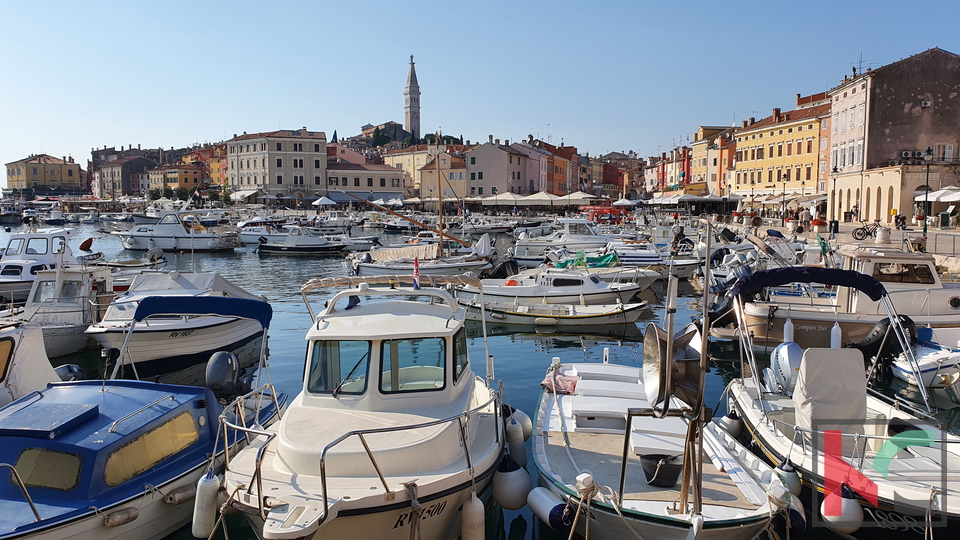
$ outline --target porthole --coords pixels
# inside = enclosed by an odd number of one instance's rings
[[[960,297],[954,296],[955,297],[951,297],[948,301],[948,304],[951,308],[956,309],[960,309]]]

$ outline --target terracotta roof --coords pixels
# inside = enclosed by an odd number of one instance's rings
[[[139,159],[146,159],[149,161],[154,161],[147,158],[140,156],[132,156],[130,157],[120,158],[116,160],[102,163],[101,168],[111,167],[121,165]]]
[[[812,107],[790,111],[781,112],[778,119],[771,116],[764,118],[747,127],[737,129],[736,133],[748,132],[773,126],[808,119],[813,119],[830,112],[831,104],[825,104]]]
[[[39,164],[77,164],[45,154],[37,154],[24,159],[8,163],[5,165],[24,164],[34,163]]]
[[[275,138],[283,137],[284,138],[301,138],[316,139],[321,138],[326,139],[325,133],[321,131],[295,130],[279,130],[275,131],[244,134],[231,138],[228,142],[270,137]]]

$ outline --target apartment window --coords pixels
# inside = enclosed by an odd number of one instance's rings
[[[386,185],[385,178],[380,178],[380,187],[386,187]]]
[[[786,154],[787,156],[791,156],[792,154],[792,142],[787,142],[786,147]]]
[[[830,162],[832,167],[839,166],[838,163],[838,153],[837,148],[838,147],[834,146],[831,151],[831,157]]]
[[[279,168],[283,166],[282,163],[282,158],[276,158],[276,166]]]
[[[449,180],[451,181],[455,180],[456,173],[452,172],[450,172],[449,175]]]
[[[397,188],[395,187],[400,187],[400,180],[395,178],[394,178],[392,179],[391,180],[391,187]]]
[[[316,143],[315,145],[314,143],[314,152],[320,152],[320,144]]]
[[[826,162],[824,161],[820,161],[819,164],[819,172],[821,173],[825,173],[826,171]]]
[[[460,172],[459,174],[459,178],[460,180],[464,180],[465,178],[465,172]]]
[[[483,195],[483,187],[481,186],[479,187],[478,188],[478,195]]]
[[[262,168],[266,168],[266,163],[265,165],[266,159],[267,158],[262,158],[262,162],[261,166]]]
[[[860,104],[859,107],[858,121],[858,125],[863,126],[865,121],[865,104]]]
[[[475,165],[476,163],[476,159],[475,157],[471,157],[470,159],[470,163],[471,165]]]
[[[839,119],[839,113],[835,113],[833,118],[834,122],[834,128],[833,133],[838,133]]]
[[[37,167],[33,167],[32,170],[32,175],[34,176],[38,175],[38,169]]]
[[[314,181],[315,185],[321,185],[321,177],[319,176],[314,176]]]
[[[840,116],[840,131],[843,132],[846,130],[846,111],[841,111]]]
[[[73,172],[75,172],[71,169],[67,171],[67,176],[69,177],[73,177]]]
[[[934,160],[939,161],[952,161],[953,159],[954,146],[951,144],[936,144],[933,146],[934,156]],[[862,145],[862,139],[859,144]]]
[[[264,142],[260,144],[260,150],[262,151],[266,151],[267,149],[267,144],[268,143]]]
[[[330,177],[328,180],[328,185],[335,186],[339,185],[339,181],[338,177]]]
[[[293,177],[293,181],[294,185],[303,185],[304,183],[304,176],[301,174],[295,174]]]
[[[806,153],[808,154],[812,153],[813,147],[813,139],[811,138],[806,140],[807,144]]]
[[[479,180],[483,180],[483,172],[481,171],[477,173],[477,179]]]
[[[852,165],[854,164],[854,160],[855,148],[851,141],[850,147],[849,145],[848,150],[848,162]]]
[[[471,197],[472,196],[476,195],[476,187],[472,186],[470,188]]]
[[[821,138],[820,141],[820,150],[826,150],[827,148],[827,139],[825,138]]]
[[[492,195],[496,195],[497,193],[497,188],[498,187],[495,186],[491,187],[491,193]]]
[[[372,187],[373,185],[373,178],[367,178],[367,187]]]
[[[277,142],[275,146],[275,150],[277,151],[281,151],[281,143],[279,142]]]
[[[772,183],[773,181],[773,172],[772,168],[770,169],[768,169],[768,177],[767,179],[768,183]]]
[[[764,150],[763,146],[760,146],[757,148],[756,159],[760,160],[764,159]],[[716,166],[716,158],[714,158],[713,163],[714,166]],[[704,165],[706,165],[706,161],[705,159]]]
[[[806,171],[805,180],[809,181],[810,180],[812,179],[812,166],[808,165],[807,164]]]
[[[470,175],[470,179],[471,181],[475,181],[476,179],[476,174],[475,172],[471,172]]]
[[[302,143],[293,143],[293,151],[301,152],[302,150]]]
[[[777,157],[783,157],[783,146],[782,144],[778,144],[777,149]]]
[[[756,150],[755,148],[751,148],[750,151],[750,160],[755,160],[756,158]]]
[[[315,159],[314,162],[314,167],[315,169],[319,169],[320,167],[320,161],[319,159]]]
[[[360,179],[359,177],[355,177],[354,180],[354,185],[355,187],[359,187],[360,185]]]
[[[281,185],[283,182],[283,178],[282,174],[278,174],[276,177],[276,184]]]
[[[293,159],[293,168],[303,168],[304,164],[304,160],[302,159]]]

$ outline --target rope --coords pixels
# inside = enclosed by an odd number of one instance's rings
[[[230,506],[235,497],[236,493],[242,488],[238,485],[229,496],[224,504],[220,508],[219,516],[212,529],[210,534],[207,539],[208,540],[212,539],[218,527],[222,522],[225,540],[229,540],[226,521],[224,521],[225,511],[228,506]]]
[[[583,508],[584,501],[589,501],[600,491],[599,485],[594,481],[589,485],[578,489],[579,493],[579,498],[575,515],[568,538],[568,540],[572,540],[575,534],[577,524]],[[590,520],[588,515],[585,522],[585,529],[584,540],[589,540],[589,528]],[[569,498],[567,504],[570,504]]]
[[[792,522],[789,513],[790,508],[789,501],[793,495],[788,492],[784,498],[780,499],[775,497],[768,491],[766,492],[768,504],[770,505],[770,510],[765,529],[769,530],[771,538],[779,538],[774,529],[772,523],[777,514],[781,515],[785,522],[786,540],[790,540],[791,536]],[[778,511],[773,511],[775,507]]]
[[[417,499],[418,495],[418,487],[415,481],[402,483],[406,491],[411,500],[410,523],[410,540],[421,540],[421,517],[422,510],[421,505]]]
[[[631,526],[622,513],[620,509],[620,501],[616,492],[610,486],[603,486],[603,488],[609,491],[610,504],[614,509],[626,528],[630,531],[637,540],[644,540],[635,529]],[[606,498],[602,492],[598,493],[601,501],[606,502]]]
[[[939,489],[931,486],[930,491],[930,496],[925,514],[924,540],[933,540],[934,537],[933,532],[933,507],[935,498],[937,494],[942,494],[943,492]]]

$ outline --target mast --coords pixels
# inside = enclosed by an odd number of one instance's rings
[[[438,202],[438,217],[439,215],[438,226],[442,236],[444,230],[443,221],[443,210],[442,187],[441,179],[442,171],[440,166],[441,162],[440,158],[439,139],[441,131],[439,129],[438,132],[435,136],[435,144],[437,148],[437,153],[435,158],[438,172],[437,184]],[[441,239],[441,254],[445,255],[443,242]]]

